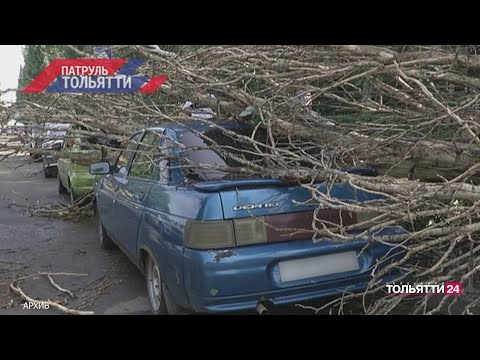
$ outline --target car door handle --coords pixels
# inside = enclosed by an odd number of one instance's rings
[[[145,196],[145,193],[144,192],[141,192],[133,194],[133,198],[138,201],[143,201]]]

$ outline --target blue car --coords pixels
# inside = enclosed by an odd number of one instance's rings
[[[318,242],[312,241],[312,219],[318,204],[307,203],[312,194],[300,185],[279,179],[243,176],[219,170],[217,166],[234,166],[229,156],[213,150],[203,134],[220,143],[228,137],[217,127],[200,122],[193,125],[166,124],[142,130],[133,135],[127,148],[119,154],[114,164],[99,162],[90,165],[90,173],[103,176],[96,186],[95,205],[98,218],[100,246],[108,249],[114,242],[145,275],[149,299],[154,314],[174,314],[185,310],[197,312],[226,312],[256,309],[260,306],[299,303],[328,296],[364,290],[379,259],[385,258],[384,265],[402,255],[390,246],[374,242],[359,241],[340,243],[324,239]],[[319,182],[318,189],[344,201],[359,202],[380,199],[379,195],[359,190],[345,184],[326,185]],[[317,217],[331,224],[350,225],[364,221],[363,215],[327,208],[318,209]],[[377,231],[371,236],[397,234],[406,231],[400,227],[388,227]],[[243,126],[221,123],[222,127],[235,131],[243,131]],[[371,176],[371,170],[351,169],[351,171]],[[200,163],[202,168],[193,166]],[[205,163],[213,168],[205,168]]]

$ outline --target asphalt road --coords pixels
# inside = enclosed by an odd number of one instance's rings
[[[70,308],[93,311],[97,314],[150,314],[143,277],[134,265],[116,248],[106,252],[99,248],[97,242],[97,229],[94,219],[87,218],[76,221],[65,220],[46,217],[31,216],[28,212],[28,208],[69,201],[69,197],[58,194],[56,177],[48,179],[44,177],[41,163],[33,163],[28,155],[10,157],[0,163],[0,314],[60,314],[58,310],[24,309],[23,303],[17,295],[10,292],[9,285],[12,279],[41,272],[62,272],[88,274],[87,276],[54,276],[55,283],[74,292],[75,298],[71,299],[69,295],[56,290],[45,276],[32,277],[20,282],[21,289],[32,298],[41,299],[63,300],[63,304]]]

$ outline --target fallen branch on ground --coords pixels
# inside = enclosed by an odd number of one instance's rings
[[[65,289],[61,287],[56,283],[54,281],[50,274],[47,274],[47,276],[49,280],[52,285],[53,286],[58,290],[62,292],[66,293],[73,299],[75,298],[74,293],[67,289]]]
[[[94,311],[86,311],[71,309],[50,300],[49,299],[45,301],[39,300],[34,299],[25,294],[20,287],[21,286],[15,286],[13,282],[12,284],[11,282],[10,287],[15,293],[19,294],[22,298],[23,299],[30,302],[43,304],[47,304],[61,311],[66,314],[73,315],[94,315]]]
[[[57,276],[88,276],[88,274],[74,273],[60,272],[56,273],[48,272],[42,272],[21,277],[16,279],[10,283],[10,289],[20,296],[23,300],[31,302],[50,306],[59,310],[66,314],[73,315],[94,315],[94,311],[86,311],[71,309],[49,299],[45,300],[40,300],[34,299],[29,296],[23,291],[18,283],[22,280],[33,277],[40,276],[46,276],[49,280],[50,284],[56,289],[62,292],[66,293],[70,295],[72,299],[75,298],[74,294],[70,290],[62,288],[57,284],[53,281],[52,275]]]

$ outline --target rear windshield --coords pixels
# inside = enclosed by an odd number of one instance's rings
[[[256,163],[262,162],[262,157],[254,153],[258,152],[252,144],[224,133],[221,129],[213,129],[202,133],[207,139],[189,131],[178,134],[177,141],[186,146],[186,150],[180,151],[180,155],[182,159],[182,169],[186,178],[195,181],[207,181],[227,179],[236,179],[252,177],[259,177],[258,175],[241,173],[237,169],[245,165],[241,161],[237,161],[233,156]],[[251,127],[232,130],[236,133],[250,137],[253,130]],[[264,143],[262,134],[258,133],[254,140]],[[231,171],[222,171],[218,168],[230,168]]]

